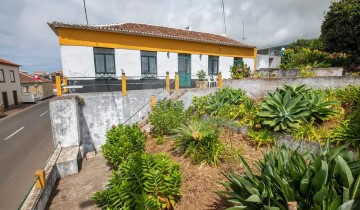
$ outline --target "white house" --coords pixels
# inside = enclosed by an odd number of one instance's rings
[[[2,106],[6,109],[9,109],[14,107],[21,103],[22,103],[21,98],[21,88],[19,76],[19,69],[20,65],[14,63],[0,58],[0,106]]]
[[[144,78],[153,78],[162,84],[167,72],[171,73],[169,77],[174,78],[175,71],[179,73],[181,87],[191,87],[193,81],[197,79],[196,73],[202,69],[206,71],[209,76],[216,76],[220,71],[225,79],[230,77],[230,67],[242,61],[254,70],[256,66],[256,48],[239,42],[225,36],[182,29],[135,23],[126,23],[106,25],[88,25],[70,24],[52,21],[49,25],[59,38],[63,75],[68,78],[69,84],[89,86],[99,84],[120,84],[118,80],[123,72],[127,75],[128,83],[135,83],[144,82]],[[104,80],[100,78],[115,78],[115,81]],[[100,90],[88,88],[87,91],[95,91]]]

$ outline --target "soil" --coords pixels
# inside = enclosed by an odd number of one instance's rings
[[[180,163],[183,176],[182,192],[182,196],[175,206],[175,209],[182,210],[217,209],[215,210],[225,209],[231,206],[224,198],[221,198],[215,193],[224,189],[219,183],[219,182],[227,180],[222,173],[227,171],[231,171],[239,173],[243,173],[245,169],[235,155],[229,156],[222,161],[216,166],[212,167],[205,163],[200,165],[196,165],[192,164],[189,158],[174,153],[172,142],[167,136],[163,144],[157,144],[155,139],[148,135],[148,140],[146,146],[146,151],[150,153],[166,153],[170,155],[171,159]],[[264,147],[258,149],[247,140],[243,135],[236,133],[229,129],[225,129],[220,136],[221,141],[226,145],[226,150],[234,150],[239,151],[242,156],[247,160],[252,170],[256,172],[255,166],[254,162],[263,158]]]

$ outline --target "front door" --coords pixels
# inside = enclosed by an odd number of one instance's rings
[[[191,55],[189,54],[179,54],[178,57],[178,67],[179,79],[180,87],[191,87]]]
[[[7,96],[7,92],[2,92],[2,97],[4,105],[5,110],[6,109],[9,108],[8,97]]]
[[[17,91],[13,91],[13,97],[15,106],[19,105],[18,104],[18,100]]]

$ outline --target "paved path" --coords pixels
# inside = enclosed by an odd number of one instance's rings
[[[49,103],[48,100],[30,107],[16,114],[2,119],[0,119],[0,209],[5,209],[9,210],[18,208],[23,199],[32,185],[34,178],[34,171],[43,168],[47,160],[52,153],[54,148],[49,113]]]

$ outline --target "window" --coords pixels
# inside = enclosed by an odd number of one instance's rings
[[[271,68],[274,60],[274,58],[269,58],[269,68]]]
[[[5,82],[4,71],[3,69],[0,69],[0,82]]]
[[[145,51],[141,51],[141,74],[144,75],[156,75],[157,73],[157,52]]]
[[[219,57],[217,56],[209,56],[208,65],[208,71],[209,75],[217,75],[218,73],[219,61]]]
[[[8,71],[10,72],[10,80],[11,82],[15,82],[15,75],[13,70]]]
[[[114,49],[106,48],[94,48],[95,71],[97,77],[98,76],[105,76],[105,77],[109,76],[113,76],[116,74],[115,65]]]
[[[29,86],[22,86],[22,92],[25,93],[29,93]]]
[[[234,64],[232,65],[236,66],[239,66],[243,64],[243,58],[234,57]]]

